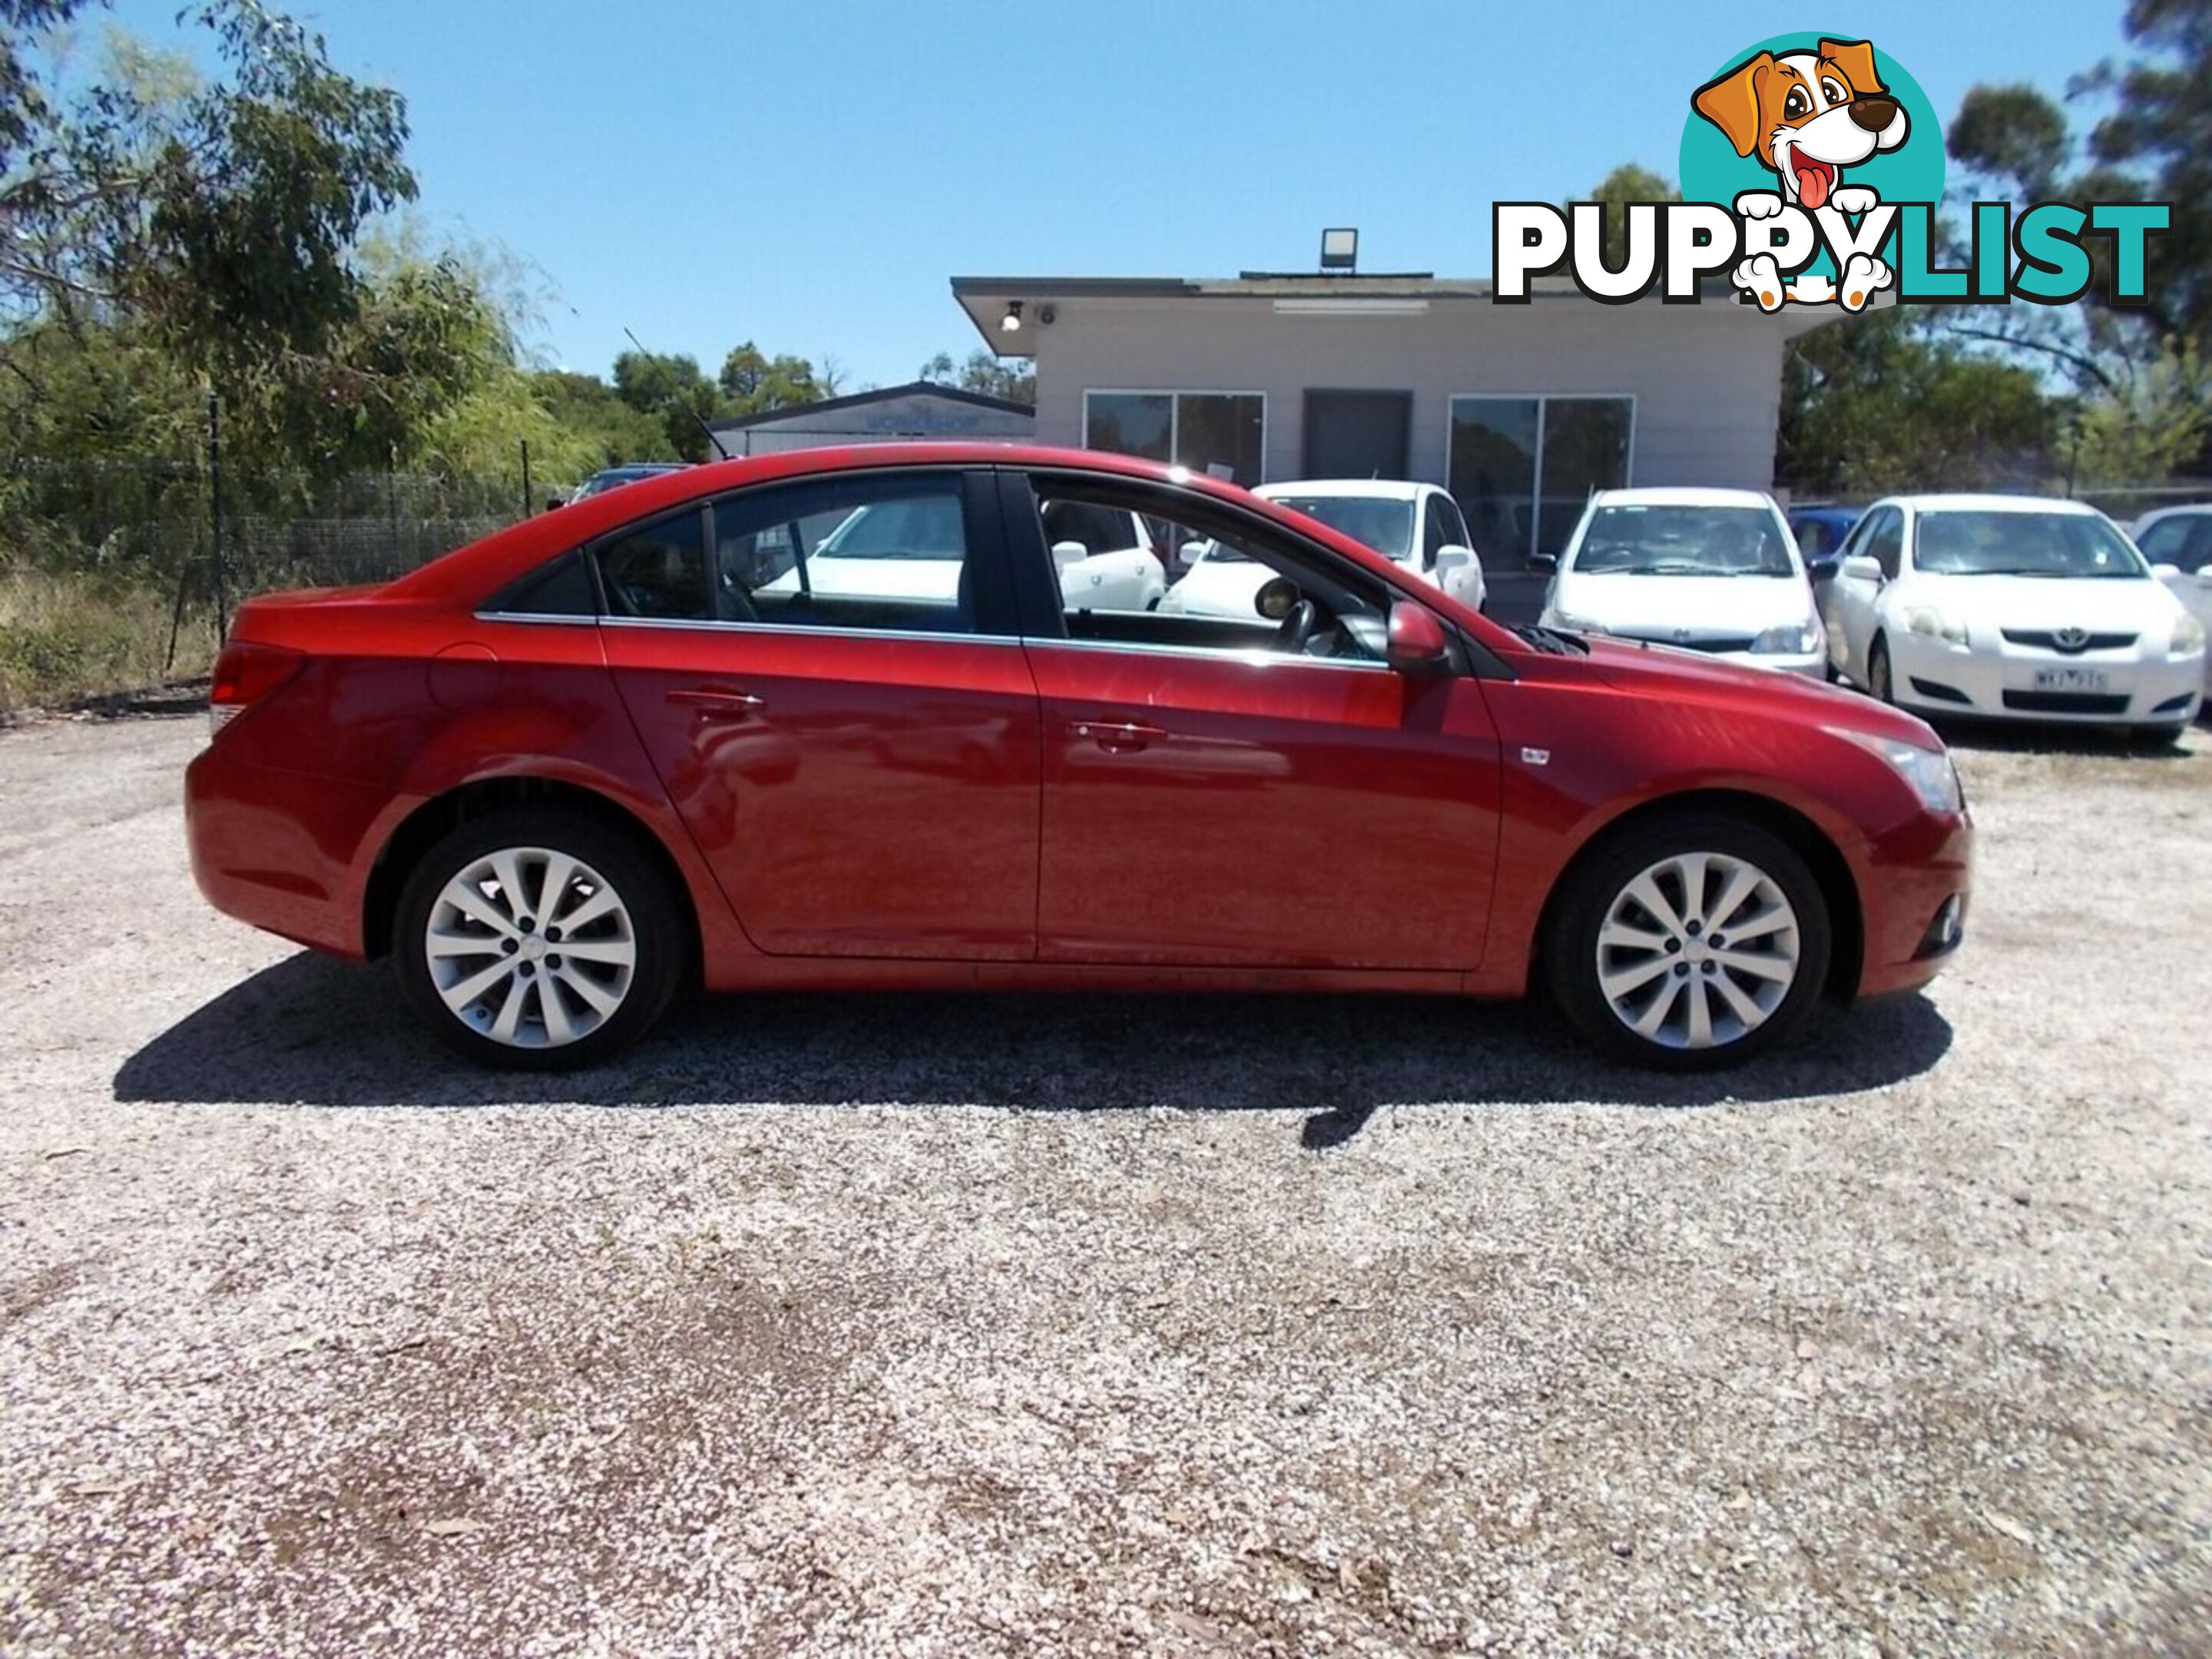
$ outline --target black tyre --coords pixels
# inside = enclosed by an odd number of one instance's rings
[[[1782,839],[1741,820],[1711,813],[1682,813],[1635,824],[1574,872],[1553,909],[1542,945],[1547,980],[1554,1000],[1579,1032],[1603,1051],[1635,1064],[1676,1072],[1715,1069],[1748,1060],[1790,1037],[1810,1012],[1826,980],[1832,934],[1825,897],[1804,860]]]
[[[1871,644],[1869,660],[1869,692],[1877,701],[1886,703],[1894,703],[1893,673],[1886,640],[1877,635]]]
[[[635,835],[588,813],[558,807],[507,809],[462,824],[429,850],[406,879],[395,913],[392,955],[403,992],[436,1037],[467,1057],[489,1067],[569,1070],[602,1061],[642,1036],[659,1018],[684,976],[691,940],[683,896]]]

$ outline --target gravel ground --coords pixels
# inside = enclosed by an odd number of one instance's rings
[[[188,879],[176,796],[198,721],[53,722],[0,736],[0,1651],[30,1653],[2203,1653],[2212,1622],[2212,735],[2176,755],[1979,750],[1962,756],[1984,853],[1972,940],[1930,996],[1857,1012],[1789,1055],[1715,1083],[1658,1081],[1589,1064],[1527,1011],[1403,1000],[781,998],[716,1004],[604,1075],[517,1084],[457,1069],[412,1035],[380,974],[318,962],[208,912]]]

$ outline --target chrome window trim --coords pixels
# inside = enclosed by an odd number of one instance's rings
[[[571,614],[523,612],[482,610],[472,612],[473,619],[478,622],[538,625],[562,624],[581,626],[596,626],[601,619],[595,615],[581,616]]]
[[[1215,661],[1231,660],[1257,668],[1291,665],[1389,673],[1396,672],[1386,663],[1323,658],[1274,653],[1261,647],[1248,650],[1225,650],[1219,647],[1066,638],[1040,635],[1025,637],[1024,644],[1038,647],[1062,647],[1094,651],[1111,651]]]
[[[610,627],[701,630],[723,633],[783,635],[844,639],[915,640],[951,643],[1012,646],[1023,643],[1020,635],[984,633],[837,627],[817,624],[793,624],[734,620],[603,617],[594,619],[599,625]]]

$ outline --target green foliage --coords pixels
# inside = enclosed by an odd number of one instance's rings
[[[2088,245],[2096,274],[2086,301],[2088,349],[2094,356],[2156,359],[2170,337],[2212,349],[2212,0],[2130,0],[2122,29],[2139,55],[2123,67],[2100,64],[2081,80],[2081,88],[2110,94],[2113,107],[2081,138],[2073,134],[2061,106],[2033,88],[2014,85],[1975,88],[1968,93],[1946,137],[1953,161],[2019,200],[2151,200],[2172,204],[2171,228],[2148,240],[2147,304],[2114,307],[2109,298],[2109,250],[2100,238]],[[2022,337],[2021,343],[2044,349],[2040,335]],[[2075,155],[2087,155],[2087,165],[2069,173]]]
[[[2168,341],[2156,358],[2134,370],[2120,386],[2086,400],[2075,417],[2069,438],[2074,451],[2069,468],[2081,485],[2129,484],[2163,478],[2198,455],[2212,431],[2212,377],[2192,343]]]
[[[545,369],[526,377],[531,397],[562,432],[581,446],[581,459],[565,475],[577,480],[602,467],[630,462],[666,459],[671,454],[663,422],[655,414],[635,409],[597,375]]]
[[[1829,325],[1793,339],[1785,359],[1777,472],[1801,493],[1860,497],[1892,491],[2033,484],[2051,469],[2057,411],[2035,374],[2017,364],[1970,353],[1936,334],[1924,319],[1898,308],[1885,308]]]
[[[818,402],[827,394],[818,384],[814,366],[804,358],[785,355],[769,359],[749,340],[730,352],[717,380],[721,395],[720,415],[726,418],[745,416]]]
[[[1582,199],[1604,204],[1601,246],[1604,264],[1617,270],[1626,265],[1626,206],[1633,202],[1679,202],[1680,192],[1669,180],[1634,163],[1625,164],[1613,169]]]
[[[720,389],[702,373],[696,359],[690,356],[630,350],[619,355],[614,365],[614,389],[623,404],[657,421],[665,448],[660,459],[671,454],[688,461],[702,461],[714,453],[705,429],[720,411]]]
[[[1036,383],[1033,361],[1024,358],[1002,358],[987,349],[977,347],[963,363],[957,364],[950,353],[940,351],[922,365],[916,378],[929,384],[957,386],[960,389],[1018,402],[1035,404]]]

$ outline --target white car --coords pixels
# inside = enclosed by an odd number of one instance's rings
[[[806,592],[837,599],[904,599],[947,605],[956,604],[966,543],[959,502],[950,495],[929,495],[855,507],[834,525],[805,556],[804,583],[797,559],[757,591],[781,595]],[[1059,571],[1064,601],[1070,609],[1149,611],[1158,606],[1166,590],[1164,567],[1152,550],[1151,536],[1136,514],[1078,501],[1048,501],[1042,505],[1042,526]]]
[[[2158,509],[2135,520],[2131,536],[2155,574],[2202,626],[2212,631],[2212,503]],[[2212,701],[2212,653],[2208,653],[2203,696]]]
[[[1552,574],[1540,620],[1547,628],[1597,633],[1697,652],[1742,664],[1824,678],[1828,651],[1806,571],[1794,538],[1772,498],[1759,491],[1714,488],[1646,488],[1595,492]]]
[[[1413,574],[1480,611],[1487,598],[1482,567],[1470,540],[1463,517],[1450,495],[1439,486],[1407,481],[1352,479],[1283,482],[1261,485],[1252,493],[1324,523],[1388,557]],[[1248,619],[1254,615],[1258,591],[1273,573],[1235,549],[1210,540],[1193,544],[1185,556],[1186,573],[1170,592],[1161,608],[1171,613]]]
[[[2080,501],[2007,495],[1931,495],[1890,498],[1873,504],[1841,549],[1842,562],[1828,597],[1832,659],[1841,675],[1882,698],[1919,713],[2120,725],[2177,734],[2197,714],[2203,692],[2205,628],[2156,577],[2136,547],[2100,513]]]

